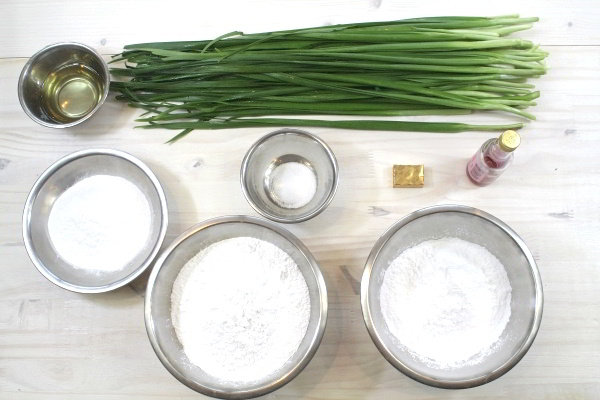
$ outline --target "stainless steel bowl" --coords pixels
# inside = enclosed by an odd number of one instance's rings
[[[289,382],[301,372],[311,360],[318,348],[324,333],[328,307],[326,285],[318,265],[309,251],[299,240],[286,230],[269,221],[246,216],[228,216],[208,220],[191,228],[179,236],[158,258],[150,276],[145,299],[145,317],[147,332],[151,343],[159,359],[172,375],[188,387],[205,395],[225,399],[240,399],[260,396],[276,390]],[[222,382],[207,374],[188,359],[176,335],[171,319],[171,295],[173,284],[183,266],[200,251],[214,243],[234,237],[252,237],[272,243],[286,252],[297,264],[306,282],[309,292],[311,303],[310,319],[306,334],[297,351],[281,369],[259,381],[245,385]]]
[[[80,123],[91,117],[103,104],[109,91],[110,77],[108,66],[99,53],[92,48],[83,44],[66,42],[49,45],[32,56],[24,66],[18,81],[18,93],[20,104],[27,115],[36,122],[46,127],[59,128],[71,127]]]
[[[316,136],[305,131],[294,129],[286,128],[269,133],[257,141],[248,151],[242,163],[241,170],[241,184],[244,195],[249,203],[258,213],[267,218],[280,223],[295,223],[305,221],[314,217],[323,211],[332,201],[338,186],[339,175],[337,161],[332,151],[326,143]],[[270,174],[276,166],[288,162],[299,162],[305,164],[314,172],[317,179],[317,187],[315,195],[309,203],[299,208],[293,209],[280,207],[273,199],[269,191]]]
[[[456,205],[445,205],[425,208],[412,213],[400,220],[387,230],[374,246],[367,260],[361,283],[361,301],[364,320],[369,334],[382,355],[396,368],[411,378],[428,385],[443,388],[468,388],[484,384],[496,379],[506,373],[520,361],[532,344],[540,326],[543,304],[542,282],[534,258],[521,238],[504,223],[491,215],[475,208]],[[389,331],[382,314],[379,298],[384,275],[392,260],[405,250],[424,241],[449,236],[465,240],[483,246],[501,261],[507,273],[512,289],[511,317],[498,342],[497,349],[477,364],[449,370],[432,368],[413,357]]]
[[[140,275],[152,262],[158,253],[165,237],[168,221],[168,215],[165,194],[157,178],[143,162],[127,153],[110,149],[89,149],[73,153],[57,161],[44,171],[35,183],[26,200],[23,217],[23,235],[25,247],[32,261],[41,274],[53,283],[65,289],[81,293],[97,293],[109,291],[124,286]],[[126,179],[136,185],[145,195],[150,205],[152,220],[150,237],[144,249],[126,266],[122,270],[100,274],[91,274],[84,270],[75,268],[62,259],[55,250],[48,235],[48,222],[51,210],[56,199],[71,186],[82,179],[98,174],[118,176]]]

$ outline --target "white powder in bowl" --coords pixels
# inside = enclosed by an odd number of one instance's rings
[[[95,175],[76,182],[57,198],[50,212],[48,224],[48,232],[52,245],[60,257],[77,269],[84,269],[94,273],[113,272],[122,269],[145,247],[150,235],[152,221],[150,206],[146,197],[136,185],[121,177],[106,175]]]
[[[482,246],[456,238],[445,238],[426,241],[406,250],[393,260],[385,273],[380,295],[380,304],[384,319],[392,335],[417,358],[434,368],[454,368],[479,362],[490,352],[502,333],[511,315],[511,287],[505,269],[498,259]]]
[[[262,240],[248,237],[240,237],[224,240],[210,245],[185,264],[174,282],[171,297],[171,315],[176,334],[189,360],[207,373],[222,381],[241,383],[247,383],[261,379],[280,369],[296,352],[306,333],[310,316],[310,297],[304,277],[291,257],[277,246]]]
[[[311,168],[304,164],[299,162],[288,162],[280,165],[275,168],[272,173],[270,184],[271,195],[274,201],[281,207],[291,209],[301,208],[309,203],[315,195],[317,187],[317,179]]]

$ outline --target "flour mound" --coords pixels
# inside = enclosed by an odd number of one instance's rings
[[[384,319],[392,335],[417,358],[435,368],[454,368],[477,363],[493,350],[493,345],[497,342],[508,322],[511,314],[511,287],[505,269],[499,260],[482,246],[455,238],[444,238],[437,240],[429,240],[406,250],[393,260],[385,273],[380,295],[380,303]]]
[[[145,195],[135,184],[121,177],[108,175],[95,175],[80,180],[67,189],[54,203],[50,212],[48,224],[49,237],[54,248],[61,258],[77,269],[82,269],[94,274],[109,273],[121,270],[143,250],[150,236],[152,221],[150,205]]]
[[[310,300],[307,285],[297,265],[289,255],[273,244],[250,237],[239,237],[225,240],[212,244],[191,259],[181,270],[174,283],[171,298],[172,321],[178,338],[189,360],[209,374],[222,381],[244,383],[255,381],[263,378],[282,368],[297,350],[306,333],[310,316]]]

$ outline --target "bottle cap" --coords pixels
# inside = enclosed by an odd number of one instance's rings
[[[520,135],[516,132],[512,130],[507,130],[500,136],[499,141],[499,145],[502,150],[506,152],[511,152],[515,150],[520,144]]]

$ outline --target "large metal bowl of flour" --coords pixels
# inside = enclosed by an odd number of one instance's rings
[[[317,263],[307,248],[293,235],[273,222],[246,216],[225,216],[206,221],[194,226],[179,236],[158,258],[150,276],[145,299],[145,319],[147,332],[151,343],[159,359],[171,374],[181,382],[190,388],[205,395],[225,399],[244,399],[260,396],[278,389],[291,381],[307,366],[319,347],[326,325],[328,304],[325,282]],[[251,237],[271,243],[283,250],[295,261],[306,282],[311,303],[309,324],[305,335],[297,351],[284,366],[270,375],[249,384],[237,384],[221,381],[208,374],[190,361],[177,337],[171,317],[171,295],[174,283],[180,271],[189,260],[201,251],[212,244],[235,237]]]
[[[519,362],[533,343],[541,322],[543,303],[542,282],[534,258],[522,239],[507,225],[493,216],[478,209],[457,205],[442,205],[421,209],[406,216],[390,227],[376,243],[367,260],[361,283],[361,301],[364,320],[371,338],[383,356],[396,368],[406,375],[422,383],[436,387],[456,389],[473,387],[493,381],[507,372]],[[477,364],[450,369],[433,368],[412,355],[389,331],[383,316],[380,304],[380,293],[384,275],[391,262],[405,250],[428,240],[439,239],[444,237],[454,237],[483,246],[503,264],[512,288],[511,316],[499,340],[493,347],[493,351]]]
[[[97,293],[109,291],[124,286],[140,275],[152,262],[158,253],[166,234],[168,215],[165,195],[161,185],[157,178],[147,165],[135,157],[127,153],[111,149],[87,149],[72,153],[58,160],[42,173],[33,186],[26,200],[23,216],[23,235],[25,247],[33,263],[42,275],[55,284],[67,290],[82,293]],[[126,265],[120,270],[97,274],[72,266],[58,254],[50,239],[48,224],[52,208],[57,199],[67,190],[78,182],[94,175],[109,175],[123,178],[137,186],[146,198],[150,207],[152,221],[148,239],[143,249]]]

